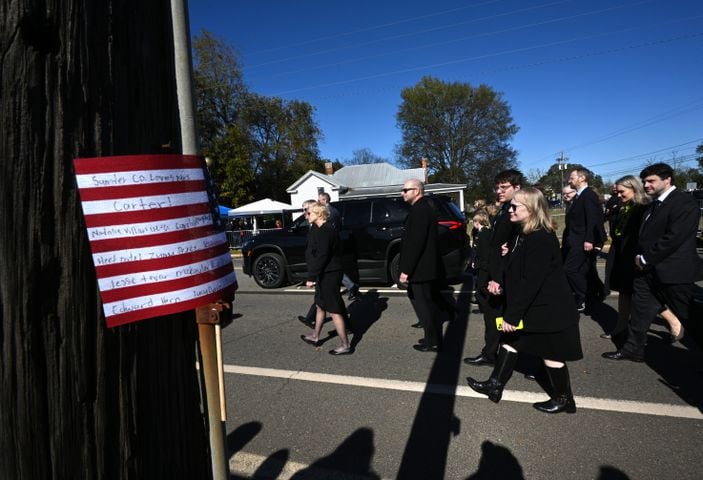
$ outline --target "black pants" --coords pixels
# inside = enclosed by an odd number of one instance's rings
[[[423,324],[425,342],[429,346],[441,346],[442,340],[442,316],[445,314],[440,306],[442,301],[439,282],[433,281],[431,282],[411,282],[408,287],[408,296],[418,319]]]
[[[663,305],[668,306],[684,325],[688,327],[689,312],[693,296],[693,284],[663,284],[657,281],[653,272],[638,272],[634,279],[633,286],[632,309],[631,319],[628,328],[628,337],[623,350],[633,355],[643,356],[648,331],[655,317],[662,309]]]
[[[592,279],[592,275],[598,275],[595,271],[595,252],[585,252],[582,248],[576,247],[571,247],[565,252],[564,261],[564,269],[577,306],[585,303],[588,292],[589,279]]]

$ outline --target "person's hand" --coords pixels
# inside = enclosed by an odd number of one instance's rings
[[[505,333],[511,333],[516,331],[516,327],[513,325],[509,323],[504,320],[502,324],[502,331]]]
[[[490,294],[495,295],[501,295],[502,293],[502,289],[499,283],[496,282],[491,280],[488,284],[487,288]]]
[[[308,280],[307,282],[306,280],[306,287],[311,288],[315,286],[315,282],[313,281]]]
[[[408,275],[405,273],[401,272],[399,276],[399,283],[403,284],[407,284],[408,282]]]
[[[583,246],[584,250],[584,251],[588,252],[592,251],[594,247],[592,243],[588,242],[584,242]]]
[[[506,256],[509,252],[509,247],[507,242],[502,245],[501,246],[501,256]]]
[[[635,258],[635,263],[636,267],[640,270],[643,270],[644,267],[641,261],[641,255],[636,255]]]

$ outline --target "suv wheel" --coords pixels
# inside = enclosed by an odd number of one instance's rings
[[[389,269],[390,278],[392,282],[396,284],[397,288],[404,290],[405,289],[399,283],[400,268],[399,265],[400,255],[398,252],[393,258],[390,264]]]
[[[283,285],[285,278],[284,262],[281,255],[274,253],[264,253],[256,258],[253,264],[253,276],[256,283],[263,288],[277,288]]]

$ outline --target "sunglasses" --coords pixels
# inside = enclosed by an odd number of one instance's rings
[[[417,188],[404,188],[400,191],[402,191],[402,193],[407,193],[409,191],[417,190]]]
[[[509,209],[514,212],[516,211],[519,206],[519,205],[510,203],[512,204],[509,205]]]

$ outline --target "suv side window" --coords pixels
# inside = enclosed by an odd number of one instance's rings
[[[343,226],[367,225],[370,221],[371,215],[371,202],[367,201],[362,201],[360,202],[345,202],[342,220]]]
[[[403,223],[408,213],[408,206],[404,202],[385,199],[378,199],[373,202],[372,223],[377,224]]]

